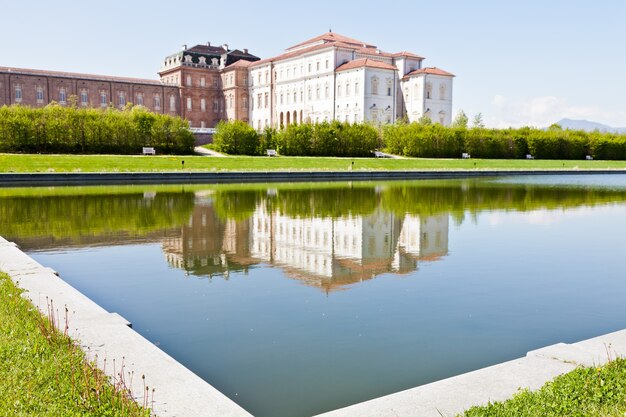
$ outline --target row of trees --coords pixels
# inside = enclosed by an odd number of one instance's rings
[[[281,155],[301,156],[372,157],[372,150],[382,147],[379,132],[375,127],[367,124],[353,124],[336,121],[313,124],[309,123],[293,124],[280,131],[268,128],[261,134],[257,133],[252,127],[242,121],[219,122],[214,137],[214,144],[217,150],[230,154],[249,155],[264,155],[267,149],[276,149]]]
[[[373,150],[383,149],[393,154],[414,157],[441,158],[458,158],[465,152],[476,158],[509,159],[524,158],[529,154],[538,159],[585,159],[587,155],[604,160],[626,160],[626,136],[611,133],[564,130],[557,126],[544,130],[526,127],[517,129],[489,129],[482,127],[482,120],[478,114],[471,128],[467,128],[467,118],[460,124],[457,119],[451,128],[426,121],[422,123],[398,123],[384,126],[380,129],[368,124],[352,124],[335,121],[328,123],[291,125],[281,131],[266,129],[261,135],[244,122],[221,122],[217,127],[214,143],[217,150],[231,154],[263,155],[267,149],[276,149],[281,155],[304,156],[330,156],[363,157],[373,156]]]
[[[21,106],[4,106],[0,108],[0,152],[39,153],[72,153],[95,154],[101,153],[120,154],[134,154],[141,153],[143,147],[153,147],[161,154],[188,154],[193,152],[194,138],[188,127],[188,123],[179,118],[153,113],[140,106],[129,106],[122,110],[111,108],[104,110],[72,106],[66,107],[53,103],[43,108],[33,108]]]

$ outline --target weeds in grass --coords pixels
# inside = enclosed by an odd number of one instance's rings
[[[120,368],[111,379],[106,375],[107,359],[103,361],[103,370],[98,369],[98,355],[89,360],[89,351],[84,352],[78,344],[69,337],[69,312],[66,305],[62,310],[63,318],[51,299],[46,299],[46,311],[42,314],[27,301],[20,296],[21,292],[10,280],[6,274],[0,273],[0,377],[0,415],[25,416],[93,415],[100,416],[149,417],[154,406],[154,388],[150,399],[150,388],[144,383],[144,394],[142,399],[133,400],[131,393],[132,372],[128,372],[123,360]],[[119,365],[114,363],[114,369]]]

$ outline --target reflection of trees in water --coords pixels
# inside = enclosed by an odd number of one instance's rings
[[[55,242],[64,242],[70,244],[96,244],[100,241],[109,244],[150,237],[159,237],[169,234],[171,230],[187,220],[194,206],[194,194],[182,192],[140,193],[107,195],[101,194],[52,196],[40,197],[8,197],[0,198],[0,235],[20,243],[32,239],[47,240],[51,246]]]
[[[420,261],[437,259],[447,253],[447,231],[449,214],[460,223],[466,213],[476,214],[484,210],[515,210],[558,209],[624,202],[626,195],[623,191],[605,188],[493,183],[477,180],[460,181],[434,181],[340,184],[273,185],[266,189],[253,185],[239,189],[219,187],[207,192],[165,192],[36,197],[0,197],[0,235],[17,242],[27,249],[132,243],[138,240],[161,241],[169,263],[197,276],[227,275],[233,271],[245,271],[261,261],[279,265],[291,276],[328,290],[370,278],[389,271],[400,273],[416,270]],[[316,241],[315,232],[322,236],[328,230],[326,241]]]

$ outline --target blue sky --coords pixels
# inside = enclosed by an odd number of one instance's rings
[[[228,43],[231,48],[248,48],[252,54],[265,58],[279,54],[287,47],[325,32],[331,27],[334,32],[375,44],[389,52],[407,50],[426,57],[425,65],[439,67],[456,74],[454,89],[454,113],[462,109],[471,117],[481,111],[488,126],[501,127],[526,125],[545,126],[564,117],[588,119],[619,127],[626,126],[626,21],[626,0],[569,1],[555,0],[497,1],[493,0],[403,1],[388,2],[364,0],[358,2],[320,0],[312,2],[284,1],[181,1],[164,3],[139,0],[97,2],[60,0],[51,2],[24,0],[0,0],[0,66],[9,66],[149,78],[156,78],[163,57],[178,50],[182,44],[192,45],[209,41],[213,44]]]

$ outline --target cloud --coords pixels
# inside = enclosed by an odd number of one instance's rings
[[[529,126],[540,127],[546,127],[564,118],[577,119],[584,119],[604,123],[616,127],[623,125],[626,118],[626,112],[607,112],[593,106],[580,106],[572,105],[564,99],[553,96],[545,96],[522,100],[518,99],[511,99],[501,95],[495,95],[492,100],[492,111],[485,118],[486,124],[491,127],[500,128]]]

